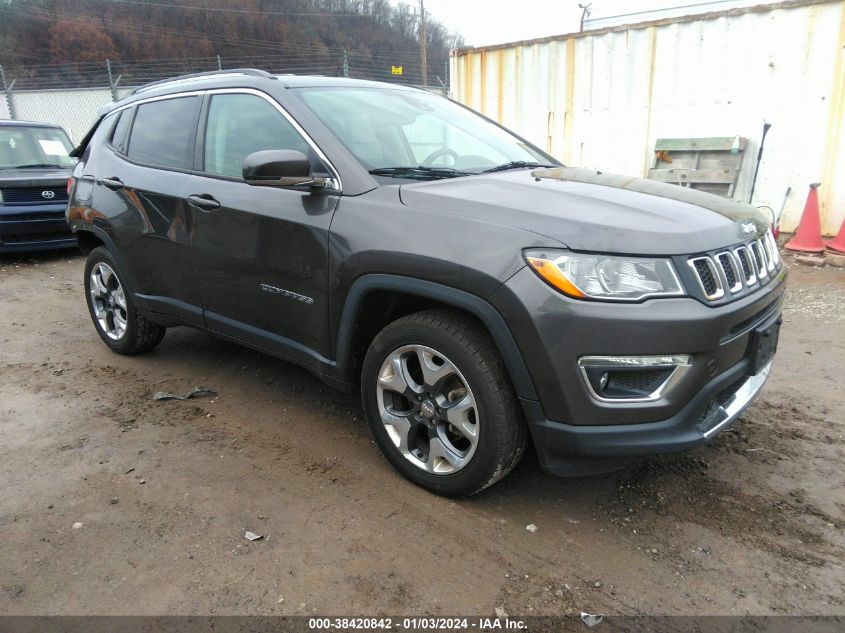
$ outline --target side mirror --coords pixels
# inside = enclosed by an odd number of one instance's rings
[[[242,177],[249,185],[287,187],[304,185],[318,187],[326,186],[326,178],[312,176],[308,158],[299,151],[289,150],[266,150],[253,153],[245,157],[242,164]]]

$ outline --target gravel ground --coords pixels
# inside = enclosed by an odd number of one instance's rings
[[[372,445],[356,397],[333,391],[302,369],[185,328],[172,330],[154,352],[133,358],[113,355],[100,342],[85,312],[81,256],[49,254],[36,257],[0,258],[0,558],[0,614],[477,614],[564,615],[583,611],[608,614],[845,614],[845,572],[843,568],[845,405],[842,364],[845,357],[845,270],[793,265],[780,350],[771,379],[742,421],[711,444],[691,453],[639,462],[610,475],[568,480],[549,478],[530,456],[504,481],[471,500],[453,501],[433,496],[403,481]],[[214,388],[219,396],[186,401],[154,402],[154,391],[185,392],[195,386]],[[252,543],[243,537],[246,529],[265,537]]]

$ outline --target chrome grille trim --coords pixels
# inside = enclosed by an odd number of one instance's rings
[[[772,253],[772,257],[774,262],[775,267],[779,266],[780,262],[780,257],[776,241],[774,236],[771,231],[766,233],[765,238],[769,244]]]
[[[765,252],[759,240],[750,244],[749,247],[754,257],[752,258],[757,272],[757,276],[761,279],[768,276],[768,272]]]
[[[745,296],[754,292],[770,279],[774,279],[782,264],[775,239],[770,230],[756,240],[728,249],[713,252],[703,255],[690,257],[687,261],[695,276],[699,286],[708,301],[715,301],[728,295]],[[732,275],[734,283],[729,286]],[[709,275],[713,278],[712,284]]]
[[[712,259],[708,256],[703,256],[690,259],[688,262],[694,273],[701,289],[707,299],[713,301],[721,298],[725,295],[722,279]],[[704,262],[707,266],[716,284],[716,288],[712,293],[708,293],[703,279],[696,266],[696,262]]]
[[[769,233],[766,233],[763,238],[760,239],[760,242],[766,255],[767,261],[767,268],[770,273],[775,270],[776,264],[774,260],[774,256],[772,252],[772,246],[769,239]]]
[[[725,281],[729,283],[727,271],[725,265],[725,259],[732,272],[736,282],[729,288],[730,294],[735,294],[742,289],[744,276],[740,269],[739,265],[735,260],[734,255],[729,251],[724,251],[716,254],[715,259],[722,271]]]
[[[756,283],[757,279],[755,266],[753,260],[753,256],[747,246],[741,246],[734,249],[734,253],[739,261],[747,286],[751,286]],[[748,266],[748,273],[747,275],[741,261],[744,259]]]
[[[767,275],[773,270],[770,259],[770,255],[766,247],[765,241],[762,238],[756,242],[759,246],[761,254],[762,255],[765,267],[766,267]]]

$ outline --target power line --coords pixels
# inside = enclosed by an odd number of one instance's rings
[[[108,23],[107,29],[145,35],[169,35],[185,38],[200,40],[223,45],[238,46],[260,50],[277,52],[290,51],[294,54],[303,52],[301,47],[276,43],[268,40],[232,38],[224,36],[172,29],[164,27],[149,27],[119,23],[103,18],[102,23]],[[23,5],[8,5],[6,11],[31,18],[36,20],[54,23],[57,16],[72,20],[86,20],[89,16],[81,14],[73,14],[56,11],[50,11],[37,7]],[[398,53],[394,54],[386,53],[374,53],[369,50],[359,50],[349,50],[352,55],[362,55],[387,62],[391,61],[414,60],[413,54]],[[339,47],[326,47],[320,50],[330,54],[342,54],[344,49]],[[117,2],[132,2],[142,4],[154,4],[132,0],[113,0]]]
[[[132,23],[121,22],[101,16],[96,21],[106,29],[115,33],[135,33],[148,37],[165,36],[201,41],[206,44],[250,48],[259,52],[254,56],[238,54],[225,57],[227,67],[256,66],[278,73],[341,75],[345,58],[350,65],[349,71],[353,76],[385,79],[401,83],[420,83],[421,68],[416,68],[420,60],[410,51],[385,52],[384,48],[347,48],[320,46],[304,49],[300,46],[288,45],[261,39],[247,39]],[[15,71],[20,89],[45,89],[66,88],[70,85],[93,87],[103,86],[103,74],[106,62],[102,61],[87,61],[44,64],[27,64],[20,61],[7,69]],[[121,86],[136,85],[170,76],[205,70],[215,70],[218,66],[218,56],[192,58],[178,57],[132,60],[111,60],[112,71],[121,76]],[[18,4],[8,4],[1,13],[53,24],[58,17],[76,21],[92,20],[92,16],[81,12],[71,13]],[[403,76],[391,76],[389,70],[392,65],[406,66]],[[141,2],[137,0],[114,0],[133,4],[152,5],[168,3]]]
[[[253,39],[246,40],[201,33],[194,31],[185,31],[163,27],[146,27],[142,25],[135,25],[116,23],[112,20],[103,18],[103,22],[108,24],[106,29],[148,35],[170,35],[178,37],[200,40],[223,45],[238,46],[281,53],[288,50],[292,55],[302,54],[302,48],[298,46],[281,44],[267,40]],[[38,7],[13,5],[6,10],[37,20],[54,23],[57,16],[73,20],[84,20],[88,16],[46,10]],[[412,61],[416,59],[413,53],[374,53],[367,49],[349,50],[349,55],[361,55],[386,62],[395,61]],[[317,50],[311,49],[310,54],[321,54],[324,50],[327,55],[341,55],[344,49],[340,47],[325,47]]]
[[[305,51],[295,56],[286,54],[249,56],[230,56],[224,58],[227,67],[254,66],[284,72],[338,71],[342,67],[343,59],[341,55]],[[149,76],[167,76],[197,69],[215,69],[218,64],[218,57],[170,58],[147,60],[111,60],[111,69],[122,76],[125,82]],[[21,81],[27,83],[60,82],[70,82],[92,78],[96,81],[100,80],[106,64],[104,60],[100,62],[87,62],[56,64],[18,64],[6,67]],[[364,56],[352,58],[352,70],[357,73],[386,74],[393,64]],[[399,60],[406,68],[405,76],[417,74],[416,61],[412,59],[409,63]],[[393,55],[389,60],[397,60]]]
[[[331,17],[335,16],[348,17],[372,17],[365,14],[353,13],[317,12],[283,12],[227,8],[194,6],[170,3],[148,2],[141,0],[111,0],[117,3],[150,6],[155,6],[188,10],[197,10],[211,12],[218,12],[261,15],[282,16],[312,16]]]
[[[107,22],[112,26],[106,27],[111,30],[129,32],[147,35],[172,35],[180,38],[199,39],[211,42],[264,50],[281,50],[285,49],[292,50],[299,47],[281,45],[265,40],[252,39],[247,41],[198,33],[194,31],[184,31],[162,27],[144,27],[139,25],[133,26],[122,24],[115,24],[110,20],[103,19],[103,22]],[[85,20],[88,16],[49,11],[34,7],[15,6],[7,9],[12,12],[16,12],[36,20],[55,23],[55,17],[62,17],[73,20]]]

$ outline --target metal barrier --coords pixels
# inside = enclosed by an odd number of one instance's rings
[[[438,86],[420,86],[420,77],[413,65],[412,58],[389,60],[343,51],[326,51],[304,60],[278,56],[244,57],[224,60],[218,56],[185,60],[149,60],[137,62],[71,62],[64,64],[6,68],[0,65],[0,118],[54,123],[63,127],[74,142],[80,141],[94,121],[98,108],[123,97],[135,87],[153,81],[187,73],[243,67],[258,67],[277,74],[309,74],[356,77],[386,81],[422,88],[444,95],[448,95],[448,66],[445,61],[443,77],[435,75]],[[393,75],[391,69],[398,64],[404,69],[402,75]]]

